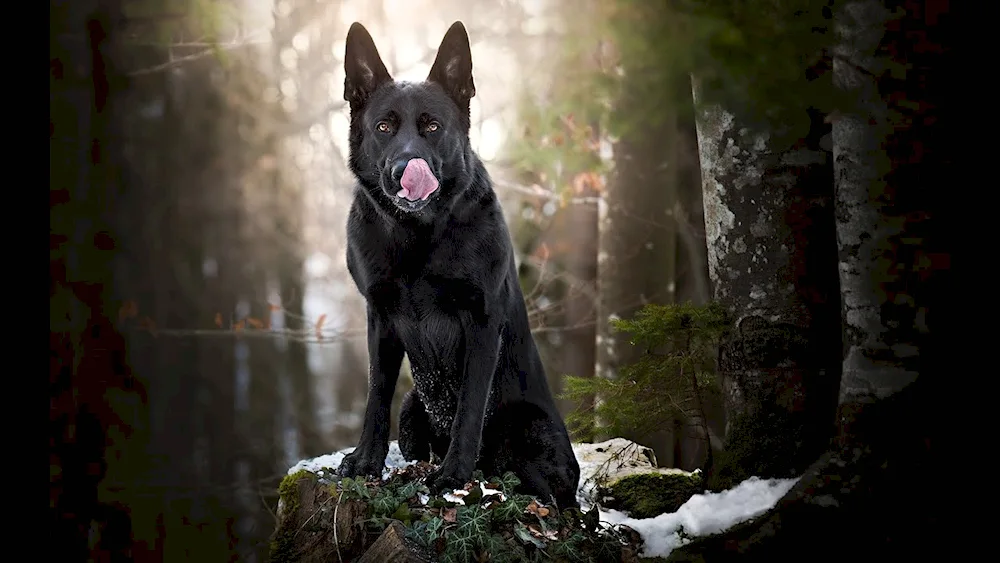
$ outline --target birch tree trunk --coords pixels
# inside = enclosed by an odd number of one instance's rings
[[[819,148],[819,140],[825,132],[821,116],[812,115],[810,132],[792,146],[776,146],[769,126],[752,126],[718,105],[698,109],[697,122],[709,267],[714,297],[733,313],[734,324],[720,348],[719,363],[726,413],[726,449],[711,473],[710,484],[725,487],[752,475],[763,477],[786,477],[798,474],[825,449],[830,437],[840,371],[839,307],[832,202],[831,170],[828,154]],[[695,81],[695,99],[698,104],[702,95]]]
[[[840,114],[833,124],[833,134],[840,283],[842,288],[845,352],[839,402],[842,440],[855,432],[856,414],[866,406],[897,393],[916,380],[920,364],[919,341],[926,327],[925,312],[911,294],[912,276],[899,271],[901,264],[920,254],[924,236],[915,236],[912,211],[884,180],[891,171],[890,155],[882,144],[891,135],[888,106],[880,97],[873,71],[877,70],[876,52],[889,16],[888,10],[877,1],[861,1],[847,4],[840,15],[841,44],[837,50],[833,68],[836,86],[849,94],[855,105],[852,112]]]

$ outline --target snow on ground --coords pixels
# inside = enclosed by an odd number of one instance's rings
[[[291,475],[299,471],[304,470],[314,473],[321,477],[332,476],[334,470],[338,468],[345,456],[355,450],[354,446],[333,453],[299,461],[288,470],[287,474]],[[382,476],[383,480],[388,479],[392,470],[397,468],[402,469],[414,463],[405,460],[399,448],[397,441],[391,441]]]
[[[751,477],[730,490],[717,493],[708,492],[693,496],[675,512],[645,519],[635,519],[620,511],[600,509],[600,520],[612,525],[622,524],[636,530],[644,539],[643,557],[665,557],[674,549],[688,542],[680,533],[691,537],[713,534],[760,515],[774,506],[779,499],[789,491],[797,479],[762,479]],[[613,475],[617,477],[644,471],[691,474],[677,469],[653,468],[648,449],[623,439],[618,438],[597,444],[573,444],[581,470],[578,497],[584,510],[590,508],[592,492],[598,481]],[[353,447],[315,458],[300,461],[288,470],[289,475],[304,469],[328,480],[347,454],[353,451]],[[389,443],[389,450],[382,478],[387,479],[393,469],[405,467],[412,464],[404,459],[395,440]],[[463,503],[464,490],[457,490],[444,496],[449,501]],[[487,488],[480,484],[485,495],[499,492]]]
[[[797,479],[773,479],[765,480],[751,477],[732,489],[718,493],[706,493],[693,496],[675,512],[644,519],[634,519],[617,510],[601,510],[600,519],[611,524],[623,524],[639,532],[645,541],[642,557],[665,557],[674,549],[688,542],[677,533],[682,529],[687,536],[703,536],[719,532],[764,513],[775,505],[778,500],[793,486]]]
[[[345,456],[355,450],[354,446],[332,453],[310,459],[302,460],[297,463],[288,470],[289,475],[304,470],[317,474],[322,479],[329,480],[334,474],[334,470],[338,468]],[[401,469],[413,464],[412,462],[405,460],[399,448],[397,441],[391,441],[381,479],[385,480],[389,478],[393,469]],[[445,500],[464,505],[464,497],[469,492],[459,489],[443,495]],[[499,494],[502,500],[506,499],[501,491],[489,488],[484,485],[480,484],[483,495]],[[430,499],[421,494],[421,502],[425,503]]]

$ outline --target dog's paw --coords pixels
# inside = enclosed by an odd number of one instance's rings
[[[386,454],[370,453],[366,451],[356,450],[345,457],[337,470],[337,474],[343,477],[370,476],[381,476],[385,464]]]
[[[471,479],[472,470],[464,471],[445,463],[427,476],[426,484],[432,493],[446,493],[454,490],[463,488]]]

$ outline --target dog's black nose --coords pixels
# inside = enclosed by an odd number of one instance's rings
[[[392,165],[391,170],[391,175],[393,179],[396,183],[400,182],[407,165],[410,159],[406,158],[395,161]]]

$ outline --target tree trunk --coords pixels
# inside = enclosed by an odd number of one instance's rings
[[[558,379],[561,383],[563,373],[579,377],[594,377],[596,357],[595,343],[597,332],[594,322],[596,305],[596,288],[598,245],[598,211],[596,205],[589,203],[573,204],[563,211],[569,215],[565,230],[558,234],[571,241],[564,257],[567,280],[565,286],[565,308],[564,323],[567,328],[562,334],[563,338],[560,346],[562,373]],[[573,195],[585,198],[598,198],[600,193],[586,181],[586,186],[581,193]],[[572,406],[576,409],[588,409],[593,407],[593,398]],[[594,429],[579,429],[583,436],[591,437]]]
[[[292,399],[296,429],[298,434],[300,448],[299,455],[308,458],[322,454],[326,449],[326,443],[320,431],[313,375],[308,363],[308,352],[306,343],[299,339],[289,339],[285,352],[285,366],[282,370],[291,383]],[[285,257],[279,258],[281,302],[286,311],[285,320],[286,328],[292,330],[307,329],[303,308],[303,298],[305,291],[303,280],[303,261],[295,250],[287,249]],[[300,233],[288,232],[288,240],[300,240]]]
[[[599,207],[597,344],[595,373],[597,377],[615,378],[620,367],[635,361],[641,351],[632,346],[627,335],[614,332],[609,324],[612,319],[632,317],[643,305],[651,303],[668,304],[674,302],[674,284],[676,249],[676,228],[669,215],[677,200],[677,169],[675,156],[677,131],[676,116],[671,114],[659,123],[628,132],[614,147],[614,173]],[[624,436],[652,446],[658,460],[668,466],[675,466],[672,429],[668,427],[656,437]],[[619,103],[628,104],[628,91]]]
[[[114,281],[120,265],[122,231],[117,214],[129,211],[122,205],[121,159],[112,146],[122,130],[124,78],[119,68],[121,12],[117,2],[50,2],[50,337],[49,414],[50,502],[47,526],[51,536],[41,551],[50,559],[63,561],[124,560],[132,555],[132,509],[122,501],[125,494],[110,479],[120,484],[131,478],[143,449],[130,448],[126,439],[143,433],[146,389],[128,364],[127,345],[117,313],[122,300]]]
[[[750,476],[786,477],[798,474],[824,450],[830,437],[840,369],[839,307],[832,202],[831,170],[828,155],[818,145],[826,130],[821,116],[812,114],[810,133],[790,146],[773,146],[788,135],[761,125],[752,126],[717,105],[698,109],[697,124],[702,173],[708,259],[714,297],[732,311],[734,323],[720,348],[719,360],[726,414],[726,451],[713,471],[709,483],[723,488]],[[703,94],[694,87],[696,104]]]
[[[935,195],[956,176],[955,158],[963,146],[955,132],[958,119],[947,95],[955,82],[958,65],[950,46],[954,39],[948,14],[929,2],[881,3],[868,1],[848,4],[836,15],[845,41],[836,55],[835,80],[854,100],[834,124],[838,235],[846,344],[837,438],[832,448],[815,462],[772,511],[754,520],[671,553],[669,561],[810,560],[850,560],[862,553],[870,560],[942,560],[955,558],[949,533],[943,531],[946,498],[955,496],[951,486],[932,478],[951,458],[947,445],[958,431],[933,414],[949,403],[954,383],[945,384],[942,374],[954,369],[953,354],[945,342],[958,329],[950,302],[949,242],[945,218],[947,199]],[[875,69],[905,61],[909,67],[902,78],[876,77]],[[887,19],[893,8],[899,17]]]
[[[836,86],[850,94],[854,111],[841,113],[833,123],[833,147],[836,177],[837,231],[845,342],[845,355],[840,392],[842,439],[853,432],[855,413],[867,405],[896,393],[915,381],[919,373],[921,333],[926,331],[926,307],[911,293],[921,269],[922,246],[927,237],[920,216],[925,210],[911,208],[914,197],[904,198],[899,185],[887,185],[884,180],[892,171],[891,154],[879,149],[893,127],[887,105],[879,96],[879,86],[871,74],[876,68],[876,53],[889,13],[879,2],[870,0],[847,4],[839,15],[842,43],[833,64]]]
[[[692,112],[678,119],[675,158],[678,176],[677,201],[669,214],[677,227],[677,249],[675,281],[676,285],[675,302],[680,303],[690,302],[701,305],[707,304],[711,298],[707,261],[707,250],[704,240],[704,222],[701,175],[695,122]],[[713,414],[720,423],[723,418],[717,394],[707,394],[697,387],[697,380],[692,376],[686,400],[696,406],[686,417],[678,417],[675,423],[675,466],[690,471],[698,468],[707,469],[713,462],[711,420]],[[675,102],[680,107],[693,105],[691,89],[684,88],[679,91]]]

